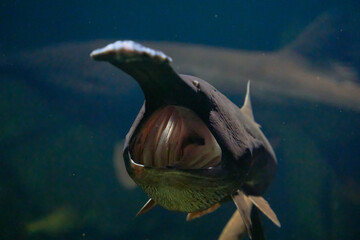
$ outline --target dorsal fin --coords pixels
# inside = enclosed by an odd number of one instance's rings
[[[248,196],[248,198],[260,211],[270,219],[273,223],[279,227],[281,227],[280,223],[276,215],[269,205],[268,203],[263,197],[259,196]]]
[[[251,104],[250,93],[250,79],[247,84],[247,90],[244,103],[242,107],[241,106],[241,110],[252,120],[255,121],[254,118]]]
[[[144,214],[153,208],[156,204],[156,202],[150,198],[148,201],[140,210],[136,215],[137,216],[139,216]]]

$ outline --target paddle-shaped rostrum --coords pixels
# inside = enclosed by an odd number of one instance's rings
[[[267,203],[261,196],[275,177],[277,161],[272,148],[253,117],[249,93],[250,89],[249,82],[243,107],[239,108],[207,82],[196,77],[177,74],[170,65],[171,59],[162,52],[150,49],[131,41],[119,41],[92,52],[91,57],[96,60],[107,61],[119,68],[134,78],[139,84],[145,94],[145,102],[127,135],[124,146],[124,159],[128,173],[141,188],[149,195],[150,199],[138,214],[143,214],[157,204],[169,210],[187,212],[190,220],[215,210],[223,203],[231,199],[235,202],[250,238],[254,230],[253,225],[259,227],[257,214],[257,208],[271,219],[276,225],[280,226],[276,216]]]

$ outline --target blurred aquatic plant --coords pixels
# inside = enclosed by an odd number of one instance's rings
[[[26,223],[26,229],[29,234],[43,234],[53,236],[61,234],[69,231],[77,227],[79,223],[79,218],[78,214],[74,208],[68,206],[64,206],[56,209],[51,212],[47,215],[39,219]]]

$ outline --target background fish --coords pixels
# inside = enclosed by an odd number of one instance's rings
[[[331,52],[335,48],[344,48],[347,41],[356,42],[359,37],[349,29],[350,21],[347,16],[324,13],[316,19],[291,43],[278,51],[270,52],[244,51],[232,49],[218,48],[190,44],[159,42],[146,42],[146,45],[161,50],[179,60],[173,64],[177,71],[198,76],[209,81],[221,90],[231,95],[235,95],[238,90],[245,90],[246,81],[250,80],[259,87],[253,91],[253,97],[262,98],[282,104],[288,104],[284,98],[305,100],[317,103],[327,104],[347,109],[360,111],[360,92],[359,79],[360,59],[356,53],[360,51],[359,44],[349,45],[349,49],[341,57]],[[43,69],[40,73],[46,72],[50,75],[34,76],[39,87],[53,87],[57,90],[64,89],[67,93],[71,91],[88,96],[117,97],[129,93],[130,89],[134,91],[135,84],[128,80],[127,76],[107,67],[103,70],[85,58],[85,52],[114,40],[98,40],[91,42],[78,44],[67,43],[18,54],[8,54],[4,60],[0,62],[3,72],[11,72],[20,75],[38,74],[32,73],[33,69]],[[76,78],[66,75],[74,72],[78,72]],[[128,101],[133,94],[128,94],[122,101]],[[71,62],[72,64],[60,64],[63,62]],[[86,69],[86,71],[76,71],[77,69]],[[321,59],[322,56],[329,56],[325,59]],[[219,84],[224,80],[227,84]],[[65,74],[57,74],[61,71]]]

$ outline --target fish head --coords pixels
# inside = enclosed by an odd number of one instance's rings
[[[222,160],[223,155],[221,147],[208,126],[209,111],[203,111],[210,108],[204,96],[199,90],[199,84],[207,82],[195,77],[178,75],[183,79],[183,85],[176,88],[169,87],[164,95],[159,95],[154,99],[145,98],[145,102],[125,140],[124,159],[129,173],[137,184],[158,204],[169,210],[187,212],[194,212],[206,209],[227,198],[236,187],[236,181],[232,180],[235,176],[225,169]],[[187,94],[178,94],[182,92]]]
[[[95,60],[108,61],[133,77],[138,83],[142,89],[145,97],[145,102],[127,135],[124,146],[124,158],[128,173],[141,188],[157,203],[170,210],[193,212],[204,210],[225,199],[249,183],[249,190],[255,189],[260,194],[267,186],[273,175],[272,169],[270,174],[265,174],[259,176],[257,166],[264,168],[263,160],[270,156],[262,139],[258,139],[258,133],[251,120],[242,113],[240,109],[210,84],[199,78],[191,76],[177,74],[170,65],[171,59],[161,52],[150,49],[131,41],[118,41],[103,48],[93,51],[91,55]],[[261,161],[254,162],[254,156],[260,156]],[[261,182],[261,189],[253,186],[260,186],[257,181]],[[250,180],[248,176],[257,176]]]

